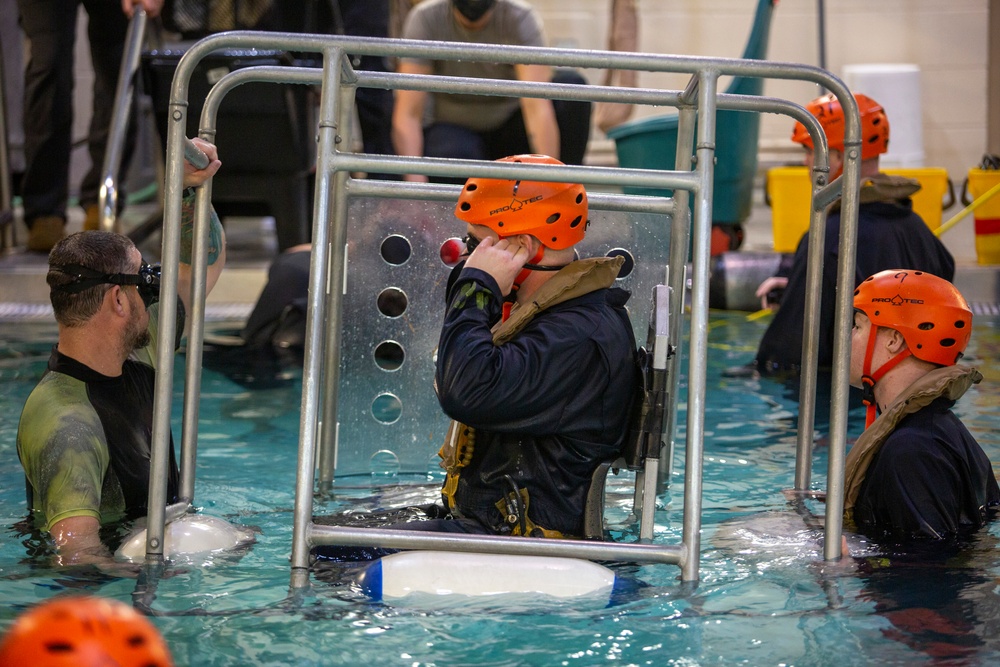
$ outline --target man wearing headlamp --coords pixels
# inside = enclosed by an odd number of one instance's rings
[[[18,456],[25,471],[29,509],[37,525],[51,534],[62,563],[100,563],[111,555],[97,535],[102,524],[146,515],[153,408],[160,267],[149,267],[129,237],[110,232],[84,231],[63,239],[50,251],[47,281],[59,332],[46,372],[29,397],[22,412],[17,439]],[[183,321],[190,293],[194,191],[187,189],[182,204],[181,256],[178,274],[179,316]],[[225,263],[225,239],[218,219],[213,211],[208,252],[207,291],[214,287]],[[210,159],[203,170],[185,163],[184,185],[188,188],[199,187],[221,167],[214,144],[195,139],[196,144]],[[176,499],[178,475],[172,444],[168,496],[171,501]]]

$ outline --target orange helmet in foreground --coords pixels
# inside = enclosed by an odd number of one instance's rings
[[[534,235],[544,246],[556,250],[568,248],[583,240],[588,222],[588,206],[585,188],[579,184],[539,181],[469,178],[460,196],[455,211],[455,216],[467,223],[489,227],[502,238],[522,234]],[[547,156],[527,154],[502,158],[497,162],[519,162],[537,164],[563,165],[559,160]]]
[[[877,102],[862,94],[856,92],[854,96],[859,108],[862,144],[861,159],[873,158],[888,151],[889,133],[889,122],[884,110]],[[833,94],[827,94],[812,101],[806,105],[806,109],[818,119],[825,132],[830,150],[844,151],[845,136],[845,116],[840,102]],[[813,150],[813,139],[801,122],[796,122],[791,140]]]
[[[149,620],[124,603],[104,598],[72,596],[57,598],[32,608],[18,618],[0,643],[0,665],[21,665],[35,667],[103,667],[110,665],[125,667],[172,667],[173,662],[165,642]]]

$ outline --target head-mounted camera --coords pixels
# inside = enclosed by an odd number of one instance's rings
[[[158,302],[160,290],[160,279],[161,269],[160,265],[149,265],[144,259],[137,274],[106,274],[81,265],[74,264],[51,267],[67,275],[72,276],[73,280],[54,289],[72,294],[81,292],[92,287],[104,284],[110,284],[122,286],[135,285],[144,304],[147,309]]]

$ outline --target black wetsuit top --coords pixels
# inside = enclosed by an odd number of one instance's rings
[[[125,362],[120,377],[105,376],[53,348],[47,371],[29,397],[21,416],[17,439],[18,454],[25,471],[29,508],[48,531],[59,520],[75,516],[92,516],[104,523],[124,518],[133,519],[147,514],[155,376],[154,370],[158,305],[150,308],[151,343]],[[170,443],[167,502],[176,502],[179,477],[172,439]],[[178,341],[183,328],[183,305],[178,303]]]
[[[155,380],[155,370],[146,364],[131,360],[125,361],[120,377],[107,377],[61,353],[54,347],[48,366],[49,371],[65,374],[86,383],[89,401],[98,415],[106,435],[112,470],[122,491],[127,519],[133,519],[147,514]],[[172,503],[177,500],[179,473],[171,434],[167,502]]]

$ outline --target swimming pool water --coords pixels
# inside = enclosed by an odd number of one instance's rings
[[[36,539],[16,526],[24,515],[24,487],[15,447],[17,419],[24,401],[43,370],[56,331],[49,323],[5,323],[0,363],[0,631],[29,605],[63,592],[87,592],[134,603],[152,614],[180,665],[666,665],[789,665],[996,664],[1000,659],[999,524],[995,523],[963,551],[904,559],[873,556],[824,564],[815,529],[805,525],[781,492],[793,482],[796,390],[768,379],[722,378],[721,369],[748,362],[765,324],[738,313],[712,313],[707,404],[701,578],[698,587],[681,586],[675,566],[623,566],[620,573],[643,585],[609,608],[588,601],[560,603],[532,599],[436,600],[433,604],[388,606],[369,602],[332,573],[313,578],[310,588],[290,597],[289,572],[300,395],[299,375],[293,369],[282,382],[247,387],[209,369],[204,376],[195,503],[206,513],[259,529],[258,542],[244,554],[170,566],[155,590],[140,590],[133,579],[106,575],[90,568],[54,568]],[[978,316],[967,361],[980,367],[986,378],[956,408],[994,462],[1000,458],[1000,319]],[[439,479],[391,478],[338,480],[334,498],[317,504],[317,513],[393,506],[434,499]],[[683,452],[676,453],[672,487],[663,494],[657,518],[657,540],[680,540]],[[610,478],[608,519],[621,522],[627,512],[631,478]],[[819,426],[813,480],[816,489],[825,485],[825,428]],[[859,406],[851,411],[849,433],[856,438],[864,422]],[[182,414],[178,396],[173,415]]]

